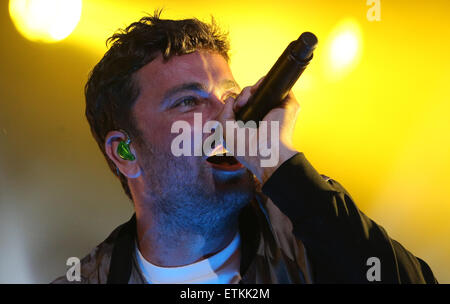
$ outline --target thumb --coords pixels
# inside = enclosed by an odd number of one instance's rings
[[[230,97],[226,98],[224,102],[224,105],[222,110],[217,117],[217,120],[220,124],[222,128],[223,139],[225,140],[226,136],[226,121],[234,121],[235,119],[235,114],[233,110],[233,107],[235,100],[234,98],[230,96]]]
[[[219,114],[218,116],[218,120],[224,125],[226,120],[234,120],[235,118],[235,113],[234,115],[233,107],[235,100],[231,95],[224,100],[224,105],[222,110]]]

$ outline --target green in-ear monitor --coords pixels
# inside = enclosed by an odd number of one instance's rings
[[[125,160],[133,161],[135,160],[135,156],[131,152],[129,145],[131,142],[131,140],[127,133],[123,130],[119,130],[123,133],[127,136],[127,137],[126,141],[120,141],[118,146],[117,148],[117,152],[120,157]]]

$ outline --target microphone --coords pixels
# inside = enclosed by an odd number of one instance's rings
[[[249,99],[245,106],[240,109],[236,114],[236,121],[240,120],[246,122],[253,120],[258,124],[270,110],[278,106],[284,100],[295,83],[306,68],[313,56],[313,52],[318,42],[317,37],[313,34],[309,32],[303,32],[297,40],[291,42],[268,73],[252,96]]]

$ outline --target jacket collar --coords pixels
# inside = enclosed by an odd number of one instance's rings
[[[242,275],[242,279],[241,283],[286,283],[305,282],[305,277],[295,261],[292,259],[292,255],[286,256],[285,250],[281,250],[265,207],[268,199],[263,196],[257,196],[257,198],[243,208],[239,216],[239,227],[241,239],[241,259],[240,272]],[[136,226],[136,217],[134,213],[130,220],[124,224],[118,233],[112,253],[109,272],[107,280],[107,284],[127,284],[131,276],[135,251]]]

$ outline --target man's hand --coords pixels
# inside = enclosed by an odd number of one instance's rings
[[[267,138],[246,138],[246,151],[245,156],[239,156],[234,153],[235,158],[245,166],[264,184],[276,169],[284,162],[299,152],[293,148],[292,140],[295,123],[300,109],[300,107],[291,91],[288,96],[282,102],[279,107],[272,109],[262,120],[267,122],[268,126]],[[226,140],[226,121],[235,121],[235,112],[238,112],[240,108],[247,104],[249,98],[256,90],[264,78],[261,78],[254,86],[244,88],[237,98],[228,97],[225,101],[224,109],[217,118],[224,128],[224,137]],[[258,142],[260,146],[262,144],[271,143],[271,136],[275,136],[270,131],[270,124],[275,121],[279,122],[279,132],[278,141],[273,143],[279,147],[279,155],[278,160],[274,166],[266,167],[261,167],[261,157],[259,153],[255,156],[248,156],[249,147],[252,146],[259,152]],[[234,139],[233,147],[237,147],[237,139],[235,134]],[[231,143],[225,143],[227,147]]]

